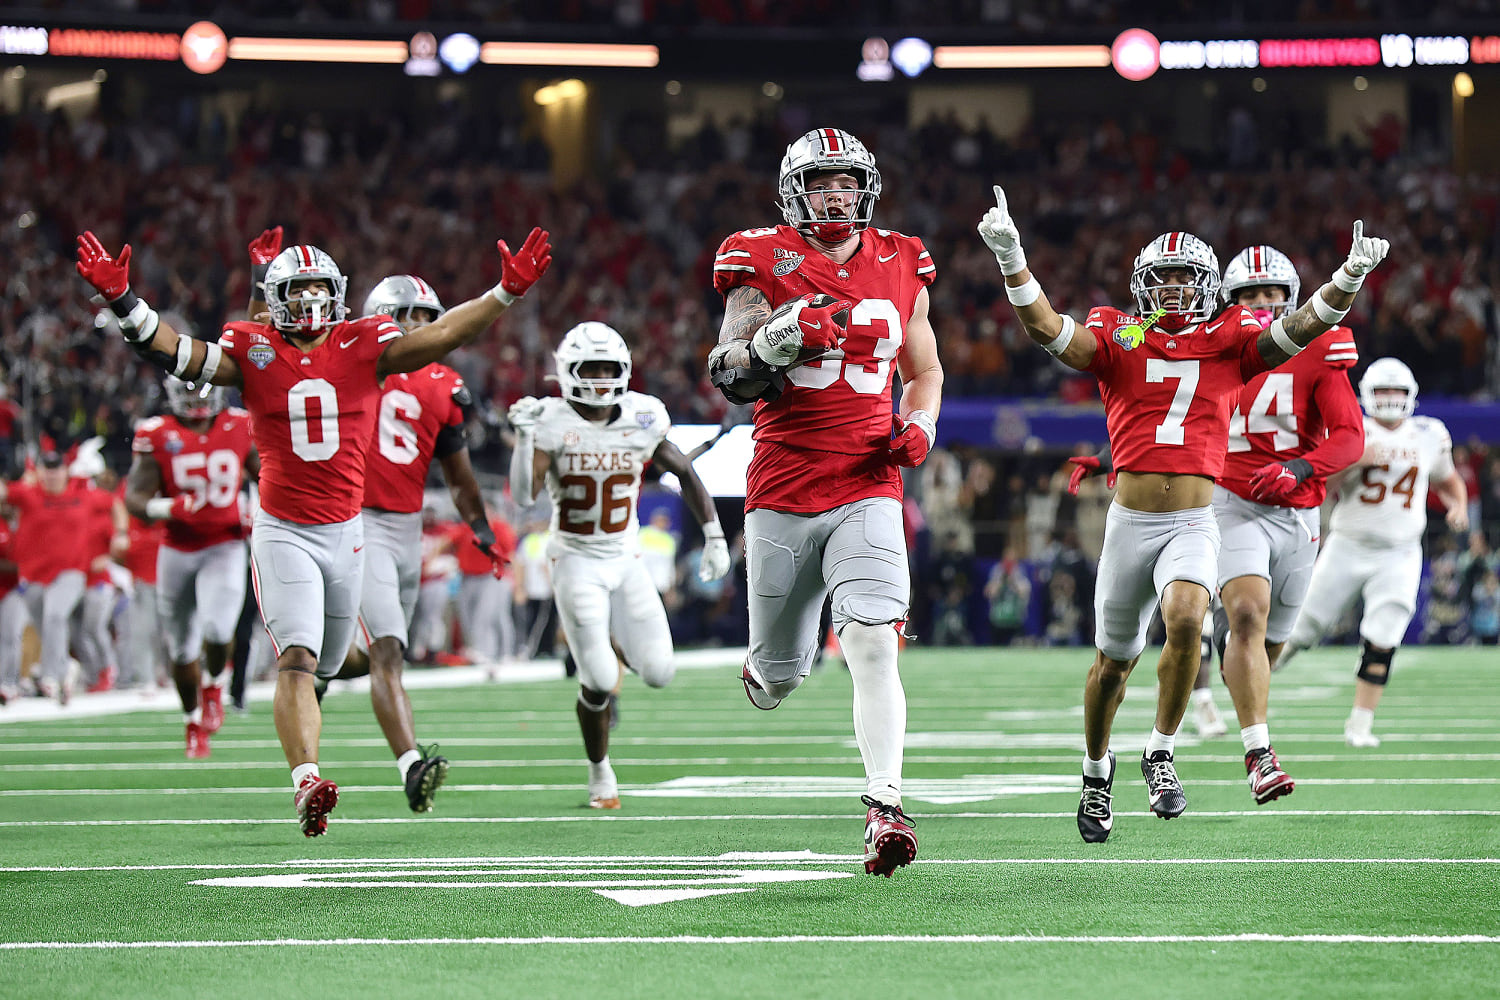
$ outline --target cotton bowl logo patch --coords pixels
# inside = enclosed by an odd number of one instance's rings
[[[782,248],[775,248],[773,255],[775,262],[772,269],[775,276],[780,277],[786,276],[798,268],[805,259],[805,255],[792,252]]]
[[[260,370],[264,370],[275,358],[275,349],[268,344],[255,344],[247,350],[247,359]]]
[[[651,412],[639,412],[635,414],[635,419],[637,423],[642,429],[649,428],[654,422],[655,418],[655,414]]]
[[[1113,334],[1114,340],[1127,351],[1134,350],[1142,344],[1144,339],[1144,331],[1139,322],[1131,325],[1116,328]]]

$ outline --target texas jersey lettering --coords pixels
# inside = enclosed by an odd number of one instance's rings
[[[1366,462],[1359,463],[1342,482],[1330,521],[1330,533],[1370,546],[1389,547],[1409,545],[1419,542],[1426,525],[1426,510],[1429,479],[1444,480],[1454,472],[1449,431],[1439,419],[1414,415],[1392,430],[1372,418],[1365,417]]]

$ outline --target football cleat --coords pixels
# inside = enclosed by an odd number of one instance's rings
[[[1267,747],[1246,752],[1245,759],[1248,783],[1258,805],[1264,804],[1294,791],[1294,781],[1280,766],[1273,749]]]
[[[1112,829],[1112,785],[1115,772],[1115,756],[1113,751],[1107,751],[1109,773],[1107,778],[1095,778],[1084,774],[1080,802],[1077,814],[1078,829],[1083,840],[1089,843],[1101,843],[1107,839]]]
[[[449,766],[448,759],[433,752],[438,748],[435,744],[425,748],[417,746],[422,756],[407,769],[405,780],[405,790],[411,810],[418,813],[431,811],[436,791],[444,782]]]
[[[210,734],[217,732],[221,727],[224,719],[223,698],[223,687],[215,686],[204,686],[201,690],[201,702],[203,725],[204,729]]]
[[[1213,739],[1225,736],[1227,732],[1227,725],[1217,707],[1211,698],[1203,701],[1194,700],[1193,709],[1194,723],[1201,739]]]
[[[612,795],[603,795],[591,793],[589,798],[588,807],[592,809],[611,810],[617,810],[621,808],[621,802],[618,794]]]
[[[86,693],[103,693],[113,690],[118,676],[118,669],[113,665],[106,665],[101,671],[96,680],[87,686]]]
[[[1164,820],[1180,816],[1186,807],[1185,793],[1175,771],[1173,756],[1170,751],[1161,750],[1142,755],[1141,768],[1148,790],[1148,799],[1151,810]]]
[[[335,783],[315,775],[308,775],[303,780],[294,794],[294,805],[301,829],[305,836],[314,837],[324,834],[327,828],[327,816],[338,803],[338,791]]]
[[[865,869],[868,874],[882,875],[889,878],[897,868],[908,865],[916,858],[918,845],[913,822],[902,810],[900,806],[884,803],[866,794],[861,800],[868,808],[864,834],[865,856]]]
[[[1346,745],[1357,748],[1375,748],[1380,746],[1381,740],[1367,728],[1356,726],[1351,721],[1346,723],[1344,731],[1344,737]]]
[[[210,757],[209,732],[204,725],[188,722],[186,726],[186,757],[192,759],[201,759]]]
[[[769,696],[751,672],[747,662],[742,668],[742,679],[746,695],[752,705],[758,709],[765,711],[773,710],[781,704],[781,699],[774,699]]]

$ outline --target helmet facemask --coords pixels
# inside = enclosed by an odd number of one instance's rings
[[[445,310],[433,289],[421,279],[412,275],[391,275],[379,282],[366,298],[362,314],[366,317],[381,314],[390,315],[407,333],[433,322],[443,314]]]
[[[839,129],[814,129],[789,145],[781,164],[778,186],[779,199],[785,221],[800,231],[827,244],[841,243],[871,225],[875,204],[881,194],[882,182],[874,158],[858,139]],[[808,186],[816,178],[840,174],[853,178],[854,186],[832,188],[840,194],[837,214],[831,217],[823,197]]]
[[[268,267],[264,282],[264,293],[272,324],[285,336],[309,339],[317,337],[345,319],[348,311],[345,302],[347,280],[329,255],[315,247],[300,245],[285,249]],[[314,292],[309,287],[319,283],[325,287]]]
[[[629,349],[617,331],[603,323],[587,322],[574,327],[567,333],[555,354],[557,377],[564,399],[581,405],[598,408],[613,407],[628,390],[633,365]],[[583,367],[600,363],[614,366],[614,375],[592,371],[585,375]]]
[[[1167,329],[1175,329],[1210,319],[1220,308],[1219,295],[1220,281],[1218,260],[1207,244],[1192,234],[1175,232],[1157,237],[1137,255],[1132,271],[1130,290],[1141,316],[1149,322]],[[1166,277],[1175,271],[1186,272],[1186,282],[1168,281]]]
[[[197,383],[171,379],[166,382],[166,394],[169,408],[174,415],[183,420],[205,420],[214,418],[224,407],[224,391],[221,387],[208,383]]]
[[[1295,267],[1288,257],[1267,244],[1247,247],[1234,257],[1225,269],[1221,284],[1220,293],[1226,303],[1243,305],[1251,310],[1264,329],[1276,319],[1288,315],[1297,308],[1300,290],[1300,280]],[[1241,293],[1251,289],[1278,287],[1285,292],[1283,301],[1251,304],[1242,302],[1240,298]]]
[[[1409,368],[1396,358],[1381,358],[1373,361],[1359,381],[1359,394],[1362,407],[1369,416],[1380,421],[1398,424],[1414,413],[1417,396],[1417,383]]]

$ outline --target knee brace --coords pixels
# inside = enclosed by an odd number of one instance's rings
[[[578,702],[586,711],[597,714],[608,710],[609,702],[609,692],[601,692],[595,691],[585,686],[581,686],[579,691]]]
[[[1375,648],[1367,640],[1362,642],[1362,654],[1356,677],[1372,684],[1383,686],[1387,683],[1395,650],[1394,648],[1382,650]]]

